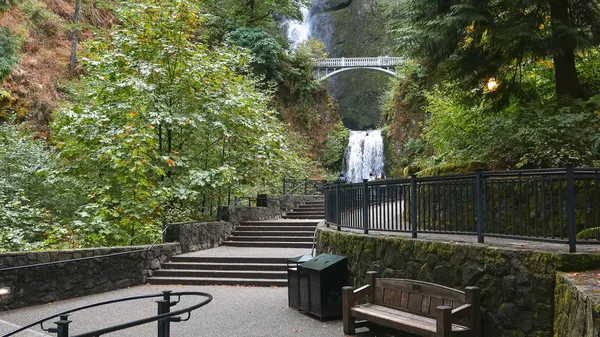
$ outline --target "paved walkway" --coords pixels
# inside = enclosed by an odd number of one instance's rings
[[[159,293],[163,290],[180,291],[199,291],[209,293],[214,297],[212,302],[194,312],[189,321],[171,324],[172,337],[200,337],[204,336],[259,337],[271,336],[278,337],[344,337],[341,320],[328,321],[322,322],[288,307],[287,287],[277,287],[185,286],[152,286],[146,285],[47,304],[4,312],[0,312],[0,333],[4,334],[26,324],[50,315],[84,305],[118,298]],[[74,322],[69,326],[71,335],[155,315],[157,309],[153,299],[145,299],[92,309],[73,314],[68,318]],[[191,256],[260,257],[282,257],[286,258],[311,254],[311,249],[265,248],[231,247],[224,246],[187,254]],[[156,336],[156,322],[104,336],[133,337]],[[38,327],[16,335],[20,337],[57,336],[46,333]],[[183,299],[173,310],[191,305],[196,297]]]
[[[256,287],[202,286],[139,286],[130,288],[42,305],[0,313],[0,333],[4,334],[16,328],[52,314],[84,305],[117,298],[158,293],[163,290],[182,291],[201,291],[213,295],[213,301],[201,308],[193,312],[190,321],[172,324],[171,336],[176,337],[272,337],[344,337],[341,320],[323,322],[300,313],[288,307],[287,296],[287,288],[277,287],[272,288]],[[70,334],[74,335],[95,329],[155,315],[157,306],[151,298],[137,301],[126,302],[101,308],[91,309],[71,315]],[[150,323],[145,325],[102,336],[135,337],[143,337],[156,336],[156,323]],[[15,335],[20,337],[57,336],[45,333],[37,327],[33,330]],[[173,310],[191,305],[196,297],[181,300]]]

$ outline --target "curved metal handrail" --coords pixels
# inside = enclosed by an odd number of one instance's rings
[[[135,296],[100,302],[75,308],[53,315],[49,316],[13,331],[1,336],[3,337],[9,337],[26,330],[36,325],[40,324],[41,329],[48,332],[55,332],[45,328],[43,324],[47,321],[57,317],[92,308],[110,304],[148,298],[162,297],[168,299],[172,296],[178,296],[177,302],[169,302],[170,306],[179,303],[182,295],[189,295],[206,297],[206,299],[192,306],[179,310],[141,319],[134,321],[121,324],[73,336],[74,337],[93,337],[121,330],[155,321],[164,320],[171,317],[187,313],[188,317],[184,320],[179,319],[178,321],[188,321],[192,311],[199,308],[209,303],[214,298],[210,294],[202,292],[177,292],[173,293],[169,291],[165,291],[159,294]]]

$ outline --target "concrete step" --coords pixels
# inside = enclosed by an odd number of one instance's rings
[[[283,263],[226,263],[204,262],[170,262],[162,265],[162,269],[191,270],[236,270],[238,271],[243,270],[266,271],[287,271],[287,264]]]
[[[294,215],[298,216],[311,215],[324,215],[324,212],[312,211],[294,211],[290,212],[286,212],[288,213],[286,215],[290,216],[294,216]]]
[[[303,231],[278,231],[274,230],[268,231],[233,231],[231,236],[279,236],[302,237],[314,237],[314,229]]]
[[[247,221],[241,222],[239,226],[280,226],[284,227],[299,226],[315,226],[319,224],[319,221],[309,220],[305,220],[293,221],[289,220],[287,221]]]
[[[325,210],[325,208],[323,207],[313,207],[305,206],[302,206],[295,208],[294,211],[315,211],[324,212]]]
[[[238,226],[235,231],[291,231],[289,232],[298,231],[314,231],[317,226]]]
[[[277,248],[312,248],[312,242],[308,243],[309,242],[276,242],[254,241],[232,241],[228,240],[223,242],[223,245],[227,246],[240,247],[254,247]]]
[[[293,215],[289,214],[284,216],[283,217],[283,218],[288,219],[325,219],[325,215],[324,214],[318,215]]]
[[[310,236],[254,236],[231,236],[227,239],[230,241],[251,241],[272,242],[312,242],[314,237]]]
[[[148,279],[148,283],[154,285],[233,285],[250,286],[273,287],[271,286],[287,287],[287,279],[284,280],[280,279],[254,279],[230,278],[232,279],[208,277],[198,278],[185,278],[163,277],[153,277]]]
[[[183,256],[174,256],[171,258],[171,262],[179,262],[202,263],[216,263],[231,264],[240,263],[263,264],[286,264],[287,258],[276,257],[245,257],[223,256]]]
[[[154,277],[166,277],[189,278],[201,278],[205,277],[218,278],[227,278],[250,279],[287,279],[287,271],[249,271],[247,270],[243,271],[235,270],[188,270],[166,269],[162,269],[154,272]]]

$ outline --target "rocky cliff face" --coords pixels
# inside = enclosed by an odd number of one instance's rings
[[[386,19],[385,12],[386,0],[314,0],[311,11],[313,16],[311,36],[325,44],[328,57],[370,57],[386,55],[392,55],[391,44],[385,32],[385,25]],[[379,126],[381,117],[380,97],[384,92],[390,77],[383,73],[361,70],[343,72],[324,83],[330,94],[338,103],[340,115],[346,127],[353,129],[370,129]]]

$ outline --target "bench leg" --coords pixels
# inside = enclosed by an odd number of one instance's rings
[[[451,319],[452,312],[452,308],[447,306],[437,306],[437,330],[436,337],[451,337],[452,329],[452,317]]]
[[[343,326],[344,334],[351,335],[355,334],[355,318],[351,316],[351,309],[354,304],[354,291],[353,287],[346,286],[342,288],[342,300],[343,322]]]

